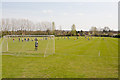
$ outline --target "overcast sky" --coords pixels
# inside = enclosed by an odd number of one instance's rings
[[[70,30],[73,23],[74,25],[75,23],[77,30],[89,30],[90,28],[90,27],[94,26],[100,28],[98,27],[103,27],[107,26],[114,30],[118,30],[118,3],[116,2],[8,2],[3,1],[2,6],[2,17],[5,18],[18,18],[16,19],[23,18],[28,19],[34,21],[32,22],[47,21],[51,22],[54,21],[56,26],[56,30],[57,28],[58,30],[60,25],[64,30]]]
[[[3,2],[118,2],[120,0],[0,0]]]

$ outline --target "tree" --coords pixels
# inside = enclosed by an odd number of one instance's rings
[[[56,23],[52,22],[52,33],[55,34],[55,24]]]
[[[97,28],[95,27],[91,27],[90,31],[91,31],[93,35],[96,35],[97,33]]]
[[[81,37],[83,34],[83,30],[81,30],[80,33]]]
[[[76,35],[76,28],[74,23],[71,28],[71,33],[72,35]]]
[[[49,22],[44,21],[43,23],[42,21],[40,27],[41,25],[41,31],[46,31],[48,35],[48,30],[50,32],[52,29],[52,24]]]
[[[110,29],[109,27],[104,27],[103,30],[103,32],[107,33],[108,31],[109,33]]]

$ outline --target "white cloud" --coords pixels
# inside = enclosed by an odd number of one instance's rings
[[[42,13],[49,14],[53,13],[53,10],[43,10]]]

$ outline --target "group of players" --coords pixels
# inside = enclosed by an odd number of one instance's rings
[[[33,40],[32,38],[31,41],[35,41],[35,50],[39,49],[38,48],[38,39],[36,38]],[[30,41],[30,38],[21,38],[23,39],[19,38],[19,43],[22,39],[22,43],[24,41]],[[13,38],[13,43],[15,40],[15,38]]]
[[[35,50],[39,49],[38,48],[38,39],[36,38],[33,40],[32,38],[31,41],[35,41]],[[19,38],[19,43],[22,39],[22,43],[24,41],[30,41],[30,38],[21,38],[23,39]],[[39,40],[48,40],[47,36],[46,38],[42,37],[44,38]],[[64,39],[70,39],[69,36],[68,37],[64,37]],[[79,39],[77,35],[76,39],[75,37],[74,40]],[[13,43],[15,41],[14,37],[13,39]],[[89,40],[90,40],[89,36],[88,39]],[[86,35],[85,38],[87,38]],[[59,36],[58,39],[59,41]],[[61,38],[62,38],[62,37],[61,36]],[[50,39],[51,39],[51,38],[50,37]],[[104,38],[103,39],[104,41]]]
[[[19,42],[22,41],[22,42],[27,41],[38,41],[38,39],[37,38],[33,39],[27,38],[19,38]],[[42,40],[48,40],[48,38],[42,38],[44,39],[39,39]],[[13,43],[15,40],[15,38],[13,38]]]
[[[19,42],[22,42],[20,41],[24,42],[25,41],[26,42],[31,41],[35,41],[35,50],[39,49],[38,48],[38,38],[33,39],[31,38],[32,39],[28,38],[19,38]],[[48,37],[42,37],[44,38],[39,40],[48,40]],[[13,43],[15,40],[15,38],[13,38]],[[51,37],[50,38],[51,40]]]
[[[88,37],[85,36],[84,38],[88,40],[92,39],[92,36]],[[70,37],[68,36],[66,37],[61,37],[62,40],[63,39],[68,39],[69,41]],[[76,40],[79,39],[79,36],[77,36],[72,39]],[[59,36],[57,39],[58,41],[60,38]],[[104,36],[103,39],[104,41]]]
[[[63,39],[68,39],[69,41],[70,37],[68,36],[66,37],[61,37],[62,40]],[[75,40],[79,39],[79,36],[75,36],[77,37],[74,37],[74,41]],[[57,39],[58,41],[60,38],[59,36]],[[89,40],[90,40],[89,36],[88,39]],[[85,38],[87,38],[86,35]]]

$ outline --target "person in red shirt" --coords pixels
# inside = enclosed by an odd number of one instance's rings
[[[15,39],[13,37],[13,43]]]

